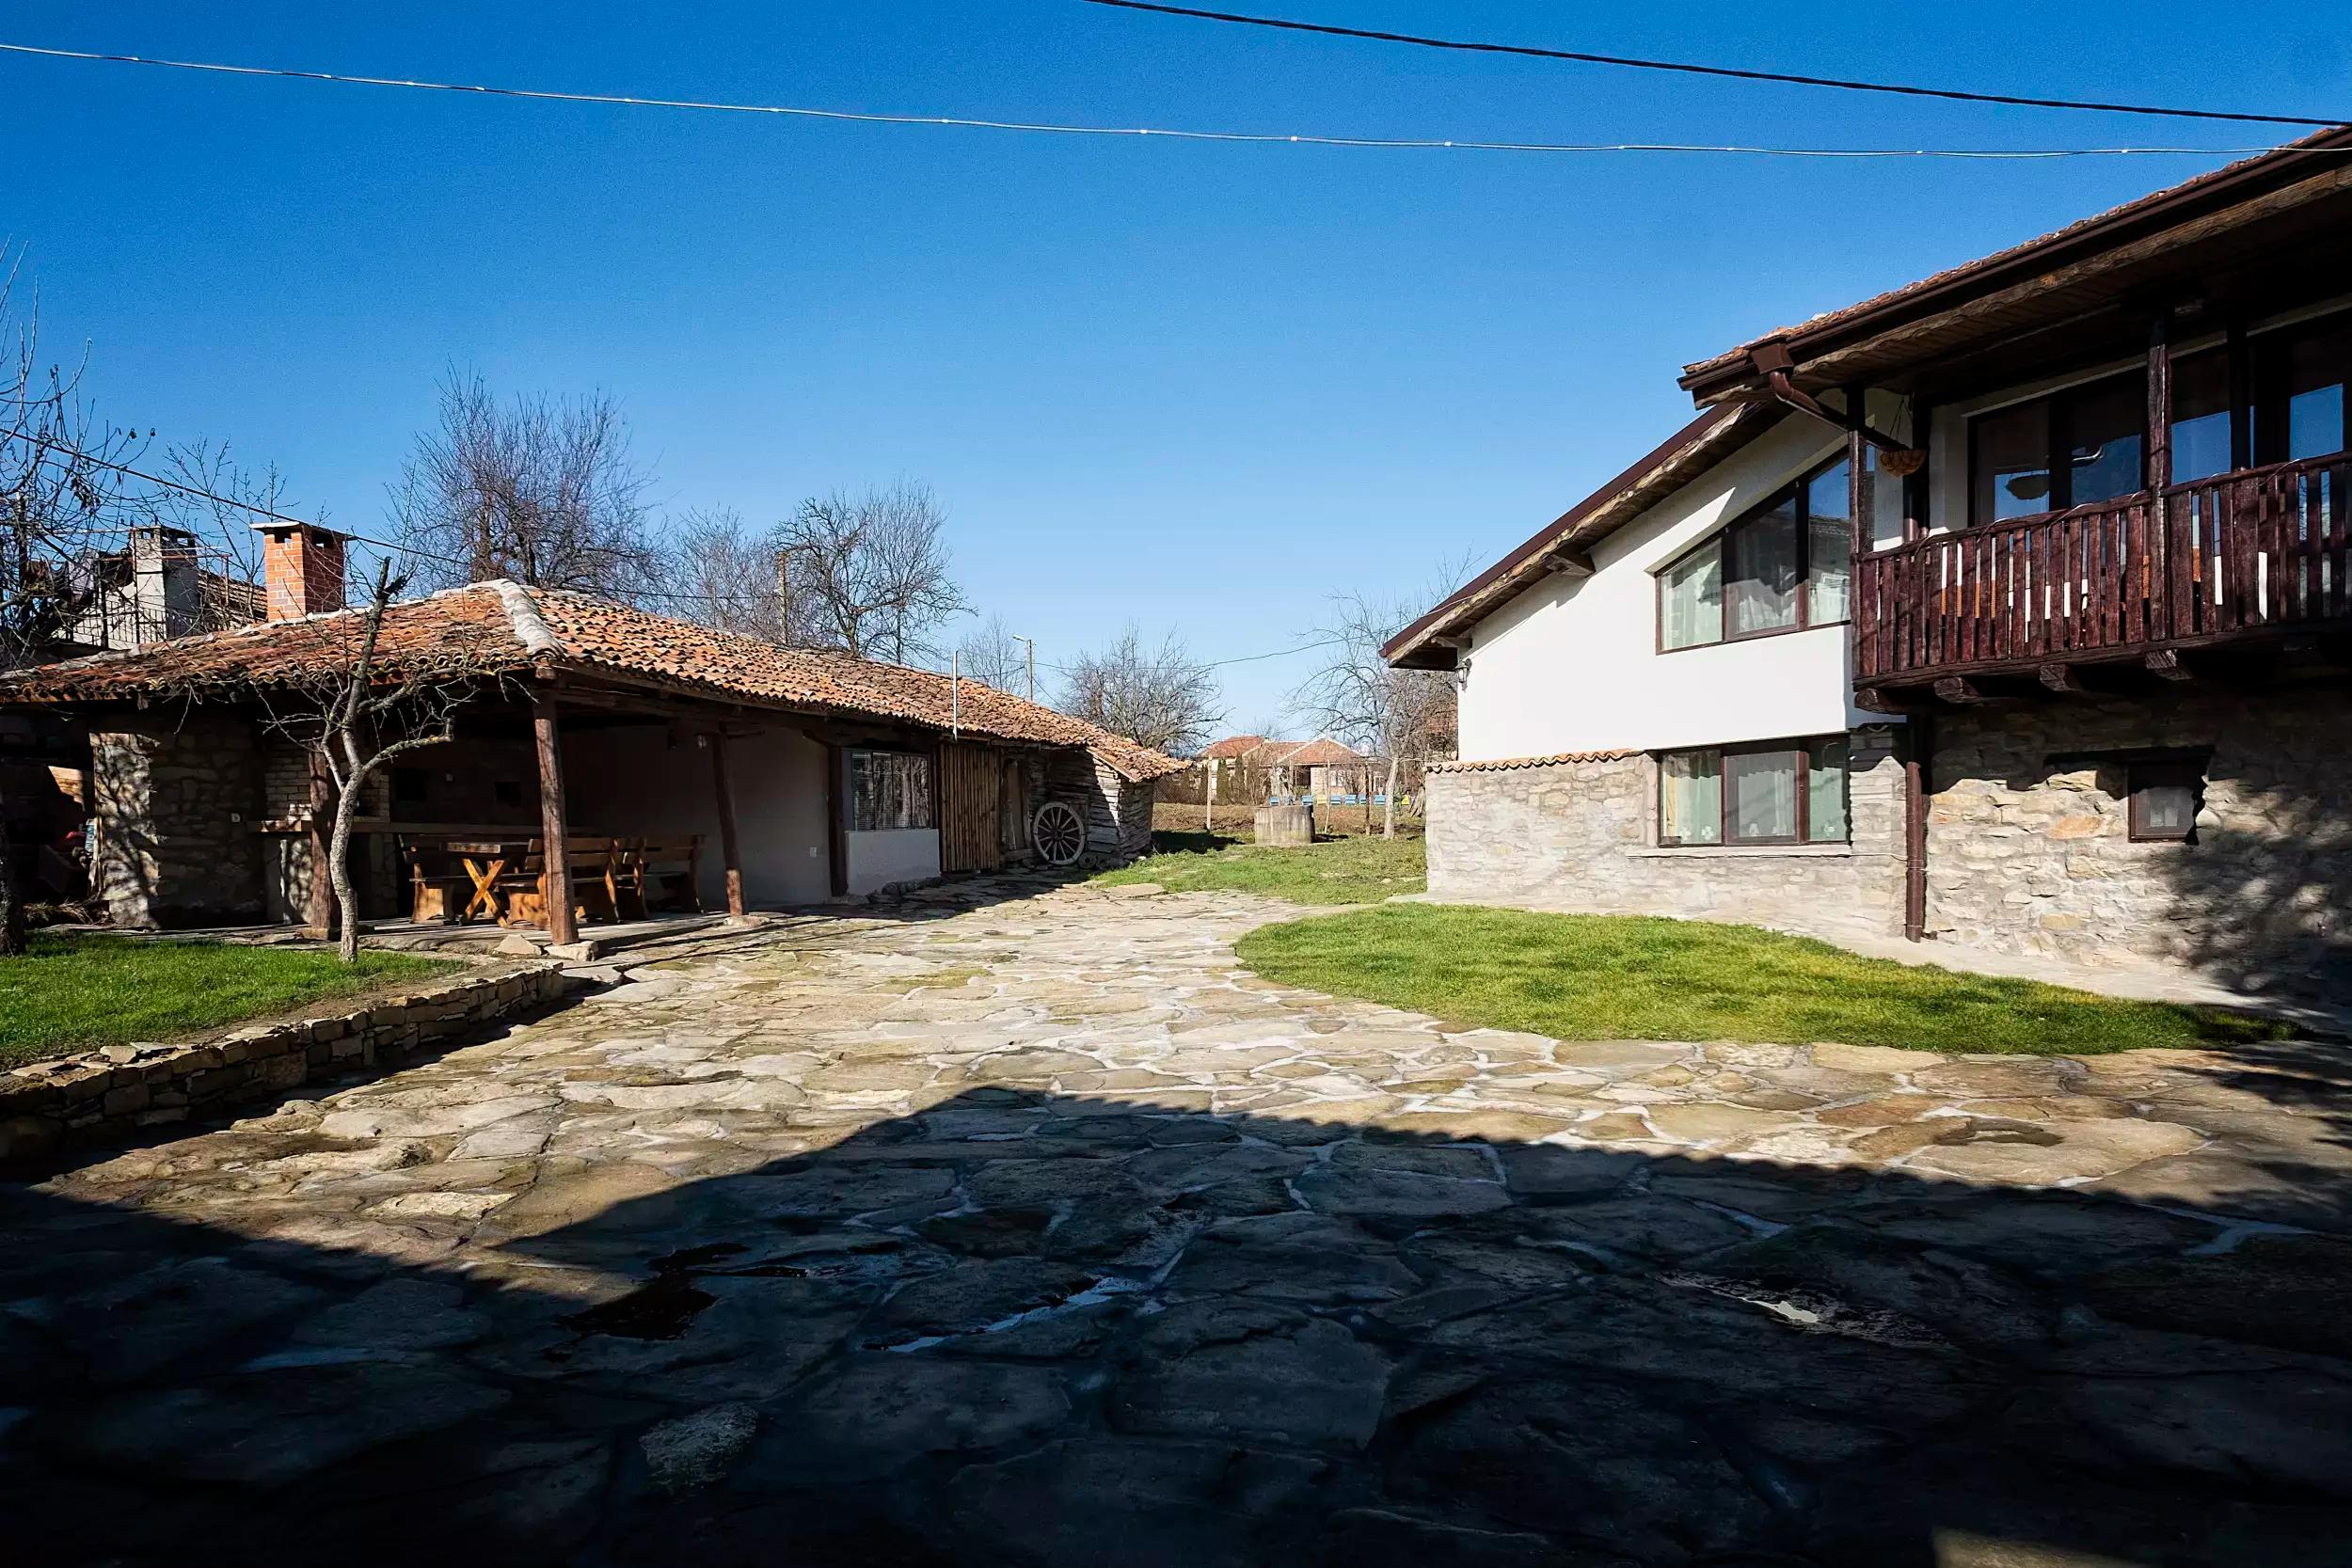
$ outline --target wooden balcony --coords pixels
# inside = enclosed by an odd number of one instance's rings
[[[2189,650],[2301,646],[2307,634],[2352,630],[2352,452],[2235,472],[2058,513],[1927,538],[1861,556],[1855,562],[1855,681],[1865,706],[1901,706],[1906,700],[1973,701],[2019,676],[2051,689],[2072,690],[2077,674],[2131,670],[2179,677]]]

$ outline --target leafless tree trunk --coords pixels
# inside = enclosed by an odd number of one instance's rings
[[[1027,655],[1020,640],[1011,634],[1000,616],[992,616],[959,644],[958,653],[963,673],[1003,691],[1025,695]]]
[[[793,607],[783,592],[779,577],[780,530],[755,530],[733,507],[686,512],[674,526],[665,553],[670,563],[664,575],[677,595],[675,607],[688,618],[717,630],[752,637],[783,646],[808,641],[804,630],[796,626]]]
[[[1396,799],[1407,768],[1418,774],[1443,736],[1451,732],[1455,691],[1452,678],[1442,673],[1393,669],[1379,656],[1382,645],[1414,618],[1414,609],[1405,604],[1376,602],[1361,594],[1333,595],[1333,620],[1315,634],[1335,643],[1327,660],[1302,687],[1294,700],[1335,737],[1387,759],[1388,786],[1382,834],[1394,838]]]
[[[451,372],[440,386],[436,427],[420,434],[390,495],[390,510],[405,555],[404,577],[427,589],[495,578],[634,601],[659,564],[644,497],[651,480],[630,456],[628,426],[616,399],[600,392],[576,401],[519,396],[501,403],[478,373]]]
[[[1145,649],[1138,629],[1130,625],[1109,648],[1081,655],[1069,668],[1059,707],[1066,712],[1165,752],[1191,752],[1202,745],[1224,714],[1221,690],[1212,666],[1192,657],[1182,640],[1171,632],[1154,652]]]
[[[969,608],[950,574],[950,559],[942,537],[946,515],[929,486],[906,482],[851,496],[842,493],[807,499],[779,531],[777,545],[787,551],[794,640],[901,664],[940,655],[937,634],[947,620]]]

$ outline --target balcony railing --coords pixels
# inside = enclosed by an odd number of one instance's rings
[[[1856,562],[1856,683],[1899,684],[2044,663],[2091,662],[2137,652],[2222,642],[2316,623],[2352,623],[2352,452],[2235,472],[2042,516],[1932,536],[1863,556]]]

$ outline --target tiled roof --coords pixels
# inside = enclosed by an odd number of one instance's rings
[[[1267,738],[1262,736],[1235,736],[1213,742],[1200,753],[1202,759],[1216,759],[1243,757],[1267,744]]]
[[[533,669],[611,673],[674,689],[796,711],[884,718],[1000,739],[1086,748],[1126,779],[1138,782],[1179,770],[1181,762],[1083,721],[975,681],[825,651],[782,648],[575,593],[486,581],[392,606],[385,616],[378,651],[388,679],[443,667],[512,674]],[[161,642],[135,651],[96,655],[0,676],[0,705],[125,700],[143,695],[201,695],[292,684],[335,668],[349,657],[359,612],[346,611]]]
[[[1303,744],[1271,758],[1270,765],[1279,767],[1309,766],[1327,766],[1359,764],[1367,760],[1364,756],[1326,736]]]
[[[1437,762],[1429,764],[1426,772],[1471,772],[1510,770],[1563,765],[1623,760],[1640,754],[1635,751],[1614,750],[1486,760]]]

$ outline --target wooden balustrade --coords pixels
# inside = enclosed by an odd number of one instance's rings
[[[2352,452],[2227,474],[2059,513],[1928,537],[1860,557],[1855,563],[1855,663],[1857,683],[1975,672],[2212,642],[2317,622],[2352,622],[2347,576],[2352,547]]]

